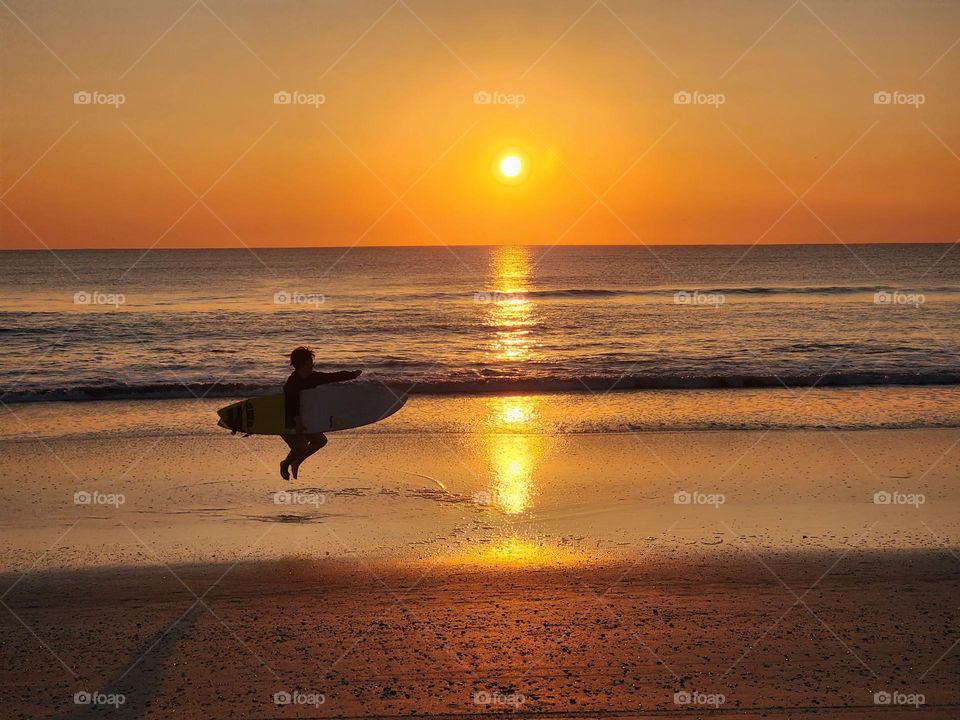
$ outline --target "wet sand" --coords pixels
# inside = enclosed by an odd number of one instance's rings
[[[123,419],[83,405],[83,431],[50,407],[16,409],[0,426],[0,579],[4,717],[292,717],[508,714],[583,717],[909,717],[960,717],[960,550],[960,430],[953,428],[854,431],[572,432],[529,421],[551,402],[544,397],[487,399],[490,421],[471,421],[480,401],[463,404],[459,431],[433,435],[410,423],[336,435],[295,484],[275,477],[280,441],[205,431],[206,406],[185,402],[153,406]],[[73,703],[79,691],[105,702],[125,698],[119,709]],[[291,694],[291,706],[273,702],[277,692]]]
[[[957,546],[960,532],[960,429],[647,432],[568,433],[546,423],[508,422],[552,401],[542,398],[489,398],[488,424],[468,404],[463,411],[464,431],[432,434],[399,416],[362,431],[332,434],[330,444],[304,466],[299,482],[280,480],[276,466],[286,449],[277,437],[232,437],[225,430],[195,430],[180,417],[209,425],[208,408],[178,400],[179,411],[151,411],[168,426],[127,413],[127,431],[88,429],[81,435],[68,415],[78,403],[61,405],[62,434],[31,435],[33,408],[16,408],[17,416],[6,415],[0,447],[0,570],[185,563],[201,564],[286,558],[362,558],[394,561],[436,558],[455,563],[480,561],[500,546],[546,557],[629,561],[658,537],[667,539],[660,546],[679,553],[725,544],[739,535],[761,550],[918,549]],[[87,405],[77,409],[121,427],[116,409],[98,414]],[[452,400],[431,407],[441,417],[455,417]]]

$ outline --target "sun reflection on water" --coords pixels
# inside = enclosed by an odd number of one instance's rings
[[[517,515],[529,510],[533,496],[533,476],[540,440],[528,434],[534,425],[536,414],[535,400],[528,397],[498,397],[490,399],[486,421],[486,452],[492,477],[491,499],[494,507],[509,515]],[[533,306],[526,294],[530,271],[530,250],[523,247],[498,247],[491,254],[488,287],[493,288],[485,322],[493,331],[491,352],[494,362],[523,363],[533,357],[532,329],[534,325]]]
[[[535,323],[532,304],[526,296],[530,267],[530,252],[528,248],[518,247],[499,247],[492,252],[488,283],[493,289],[486,322],[494,331],[491,350],[495,361],[521,362],[533,356],[532,328]]]

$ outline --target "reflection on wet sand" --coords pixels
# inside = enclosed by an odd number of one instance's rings
[[[540,567],[572,564],[586,560],[586,556],[571,547],[565,547],[536,538],[528,538],[519,533],[513,533],[494,541],[467,546],[445,559],[448,563],[459,566],[480,566],[485,568],[498,567]]]
[[[509,515],[517,515],[529,510],[535,497],[534,486],[534,472],[541,456],[545,451],[549,438],[535,431],[539,426],[538,399],[527,397],[495,397],[488,400],[484,424],[483,448],[491,479],[490,501],[493,506]]]
[[[489,438],[488,450],[495,483],[492,501],[499,509],[508,514],[520,514],[528,508],[531,500],[531,484],[533,461],[529,438],[521,435],[495,435]]]

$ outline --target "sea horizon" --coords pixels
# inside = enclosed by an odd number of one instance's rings
[[[41,253],[103,251],[143,251],[156,252],[217,250],[228,251],[271,250],[348,249],[446,248],[469,247],[489,248],[496,247],[651,247],[695,247],[699,248],[718,247],[750,248],[757,247],[852,246],[901,246],[954,245],[960,243],[958,239],[907,241],[842,241],[763,243],[687,243],[665,242],[579,243],[519,243],[515,242],[493,243],[481,243],[365,244],[361,245],[346,243],[339,245],[275,245],[209,246],[194,244],[189,246],[157,247],[146,245],[98,247],[94,246],[76,247],[0,247],[0,252],[36,252]]]

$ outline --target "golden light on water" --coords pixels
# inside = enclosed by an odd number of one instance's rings
[[[520,514],[530,507],[532,492],[532,479],[536,456],[535,439],[522,433],[529,430],[535,416],[534,400],[527,397],[491,398],[486,423],[488,434],[485,442],[493,485],[491,497],[495,507],[510,515]],[[534,324],[533,305],[526,296],[527,283],[530,272],[530,250],[524,247],[499,247],[491,256],[488,284],[493,290],[484,323],[492,329],[491,356],[495,363],[506,362],[512,365],[530,360],[534,355],[531,334]]]
[[[485,321],[494,331],[493,350],[494,360],[516,362],[532,358],[531,332],[534,325],[533,306],[526,296],[527,282],[530,270],[530,250],[523,247],[499,247],[492,253],[489,283],[495,290],[489,294],[491,300]]]

